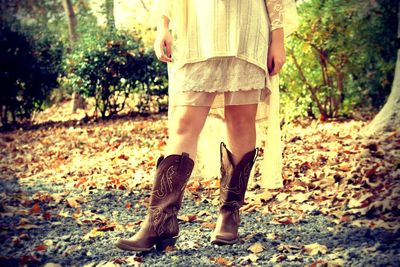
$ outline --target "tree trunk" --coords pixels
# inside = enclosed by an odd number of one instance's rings
[[[106,17],[107,27],[109,31],[114,31],[115,29],[115,24],[114,7],[114,0],[105,0],[105,11]]]
[[[70,43],[71,47],[73,47],[78,38],[77,32],[76,29],[77,25],[77,21],[76,17],[71,0],[63,0],[63,5],[65,12],[68,24],[69,31],[69,35]]]
[[[360,136],[367,137],[384,132],[387,132],[396,130],[400,130],[400,48],[397,52],[397,59],[396,64],[395,75],[393,83],[391,92],[385,105],[375,117],[360,133]],[[399,1],[398,18],[398,38],[400,38],[400,3]]]
[[[391,92],[385,105],[370,123],[362,130],[360,134],[365,137],[384,132],[392,131],[396,130],[400,130],[400,48],[398,52],[396,65],[395,76]]]
[[[63,5],[65,12],[68,24],[69,31],[69,35],[70,45],[72,49],[75,45],[76,41],[78,40],[77,27],[77,21],[76,17],[71,0],[63,0]],[[78,108],[84,109],[87,106],[85,101],[79,93],[75,92],[74,91],[72,95],[71,106],[71,112],[75,114]]]

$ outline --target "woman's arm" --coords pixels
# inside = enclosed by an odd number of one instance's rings
[[[171,62],[172,60],[171,50],[173,38],[172,37],[169,30],[169,25],[171,16],[172,4],[172,0],[160,0],[156,2],[157,22],[157,30],[156,37],[154,43],[154,50],[157,57],[160,61],[167,62]]]
[[[284,46],[283,11],[283,5],[282,0],[266,0],[266,4],[269,18],[270,19],[271,35],[271,42],[269,48],[267,62],[268,69],[271,76],[277,74],[280,70],[285,62],[285,51]]]

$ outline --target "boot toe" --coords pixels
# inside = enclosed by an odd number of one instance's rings
[[[231,233],[225,232],[227,233],[223,233],[213,234],[211,240],[211,242],[212,244],[223,245],[238,243],[239,239],[238,235]]]
[[[119,248],[123,250],[134,251],[150,251],[153,247],[154,246],[149,247],[139,246],[134,241],[125,239],[120,239],[115,242],[115,245]]]

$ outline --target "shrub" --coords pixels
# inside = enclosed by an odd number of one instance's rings
[[[37,33],[34,28],[24,27],[15,23],[13,26],[3,21],[0,24],[0,78],[1,84],[0,111],[1,121],[3,126],[9,124],[11,119],[14,124],[19,120],[30,119],[33,112],[41,110],[44,102],[53,88],[57,86],[57,77],[59,73],[63,49],[63,46],[49,34],[45,32]]]
[[[166,91],[166,82],[163,76],[166,72],[165,67],[156,62],[152,51],[146,51],[143,46],[140,39],[136,40],[123,32],[116,33],[114,32],[106,31],[103,33],[97,32],[95,36],[87,36],[82,42],[70,55],[66,57],[65,68],[67,75],[65,81],[76,91],[85,97],[95,97],[95,113],[100,112],[102,118],[120,112],[125,106],[127,98],[133,93],[139,93],[145,96],[145,100],[140,103],[141,111],[146,111],[145,105],[149,104],[150,96],[154,94],[164,94]]]

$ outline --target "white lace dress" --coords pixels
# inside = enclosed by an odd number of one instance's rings
[[[201,106],[207,106],[211,107],[206,123],[199,138],[198,149],[193,176],[219,176],[219,143],[226,140],[226,131],[224,125],[224,106],[231,105],[258,104],[256,119],[257,133],[257,145],[262,148],[265,144],[265,139],[269,116],[271,107],[279,110],[279,103],[275,103],[271,106],[271,94],[275,89],[275,94],[278,94],[278,87],[275,80],[275,76],[270,77],[266,71],[258,66],[245,60],[234,57],[214,57],[204,61],[189,63],[176,70],[169,66],[169,118],[174,117],[175,108],[182,105]],[[282,0],[268,0],[266,4],[267,9],[259,12],[267,12],[269,20],[267,22],[271,31],[278,28],[283,27],[282,8]],[[267,187],[273,188],[282,187],[282,180],[280,176],[280,162],[269,162],[278,170],[276,175],[270,177]],[[276,141],[280,141],[280,136],[276,136]],[[279,98],[273,100],[279,102]]]

